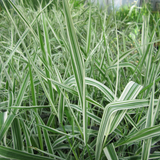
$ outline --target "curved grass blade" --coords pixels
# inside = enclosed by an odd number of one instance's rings
[[[135,69],[137,67],[131,63],[127,62],[124,62],[119,64],[119,68],[125,68],[123,67]],[[112,69],[118,68],[117,67],[117,65],[112,65],[114,66],[111,66],[107,68],[106,69],[105,71]]]
[[[142,88],[142,86],[132,81],[130,81],[126,86],[119,99],[119,101],[126,100],[131,100],[136,98],[136,97],[139,93]],[[115,127],[116,129],[117,127],[121,121],[124,117],[127,111],[128,110],[123,110],[121,111],[117,111],[117,112],[112,121],[110,133],[114,131]]]
[[[120,55],[119,60],[119,62],[123,61],[127,56],[131,54],[136,50],[137,50],[137,48],[133,48],[133,49],[128,50],[124,52],[124,53]],[[117,64],[117,60],[116,58],[113,62],[114,65]]]
[[[52,79],[50,79],[52,82],[58,86],[62,87],[62,88],[71,93],[77,96],[78,96],[78,92],[70,87],[71,86],[66,85],[62,83],[60,83]],[[97,102],[95,101],[91,98],[87,96],[86,95],[86,100],[92,104],[102,109],[105,108]]]
[[[40,128],[41,126],[42,128],[47,130],[48,131],[59,134],[64,135],[72,136],[70,135],[56,129],[49,127],[48,126],[39,124]]]
[[[147,107],[149,105],[149,101],[147,100],[141,99],[143,100],[133,100],[121,101],[115,102],[108,104],[104,110],[104,111],[101,122],[100,127],[98,134],[96,145],[96,150],[95,155],[97,160],[99,160],[101,155],[103,143],[104,135],[106,140],[109,134],[111,129],[111,121],[114,117],[116,112],[120,110],[134,109],[136,108]],[[157,102],[157,100],[153,100],[155,101],[156,104]]]
[[[114,93],[106,86],[100,82],[91,78],[85,77],[85,83],[88,85],[94,86],[95,87],[102,91],[105,95],[109,101],[110,102],[112,102],[114,99]],[[65,84],[70,85],[70,86],[75,85],[75,78],[72,76],[66,80],[65,83]]]
[[[154,82],[152,82],[149,84],[140,91],[140,94],[147,90],[149,88],[151,88]],[[160,81],[160,77],[159,76],[155,79],[155,83],[159,82]]]

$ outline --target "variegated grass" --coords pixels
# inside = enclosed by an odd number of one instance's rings
[[[129,19],[129,14],[120,22],[116,14],[108,14],[106,10],[102,10],[92,5],[85,7],[80,3],[74,1],[68,0],[54,2],[50,1],[44,5],[39,4],[38,10],[20,0],[16,6],[11,0],[7,0],[12,7],[12,9],[7,8],[6,1],[2,0],[5,8],[1,13],[0,52],[0,141],[0,157],[11,159],[49,159],[107,159],[129,159],[129,157],[136,159],[160,158],[159,150],[154,150],[159,144],[160,139],[159,120],[160,101],[159,97],[160,89],[159,83],[160,79],[160,50],[154,49],[154,43],[159,41],[159,37],[155,31],[158,29],[159,21],[155,21],[154,30],[150,29],[150,21],[151,11],[146,15],[139,13],[143,17],[140,22],[134,21],[128,23]],[[135,26],[141,29],[141,33],[135,34]]]

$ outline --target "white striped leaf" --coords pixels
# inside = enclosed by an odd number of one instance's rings
[[[26,160],[45,160],[43,159],[48,160],[53,160],[53,158],[49,158],[45,156],[45,157],[37,155],[32,154],[17,150],[13,149],[8,147],[0,146],[0,155],[4,156],[3,157],[19,160],[23,160],[21,159]],[[54,155],[53,156],[54,158]]]
[[[136,98],[136,97],[139,93],[142,88],[142,86],[132,81],[130,81],[126,86],[119,99],[119,101],[126,100],[131,100]],[[117,127],[121,121],[124,117],[127,111],[128,110],[121,110],[123,111],[118,111],[114,117],[112,121],[110,133],[114,131],[115,127],[116,129]]]
[[[91,78],[85,77],[85,82],[88,86],[89,85],[93,86],[97,88],[103,92],[107,98],[109,102],[112,102],[114,99],[114,93],[106,86],[100,82],[96,80]],[[77,84],[75,82],[75,78],[72,76],[68,78],[65,82],[65,84],[69,85],[70,86]]]
[[[118,160],[118,157],[115,150],[114,145],[112,142],[111,144],[107,145],[108,146],[103,149],[103,150],[108,160]]]
[[[145,128],[133,134],[131,134],[124,139],[119,141],[120,142],[115,143],[115,145],[116,147],[127,144],[133,144],[134,142],[138,142],[144,140],[154,137],[155,137],[160,135],[160,125],[156,125],[152,127]]]
[[[82,107],[83,111],[83,127],[84,135],[83,133],[84,138],[84,142],[86,145],[87,139],[87,117],[86,110],[87,112],[86,105],[85,87],[85,70],[84,61],[82,57],[82,53],[81,53],[77,38],[75,32],[75,30],[73,24],[69,7],[68,0],[64,0],[63,3],[64,10],[66,21],[66,25],[68,37],[69,42],[71,51],[69,52],[71,57],[72,66],[74,73],[75,78],[77,86],[80,103]]]
[[[114,117],[116,112],[120,110],[134,109],[136,108],[147,107],[149,105],[149,101],[147,100],[142,99],[140,100],[136,99],[134,100],[120,101],[114,102],[109,104],[105,107],[101,122],[100,127],[98,134],[96,145],[96,150],[95,155],[97,160],[99,160],[102,150],[104,135],[105,137],[106,140],[110,132],[111,126],[111,121]],[[154,100],[154,103],[157,103],[157,100]]]
[[[151,95],[150,102],[147,115],[145,128],[152,127],[153,127],[154,121],[154,112],[153,114],[154,110],[154,84],[153,87]],[[149,158],[150,151],[152,139],[151,138],[147,138],[149,139],[143,141],[142,154],[142,160],[145,160]]]

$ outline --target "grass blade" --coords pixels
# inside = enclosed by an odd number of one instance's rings
[[[133,144],[133,142],[138,142],[144,140],[146,140],[153,137],[159,136],[160,132],[160,125],[154,125],[156,126],[152,127],[145,128],[139,131],[134,134],[130,134],[130,136],[129,136],[124,140],[122,140],[116,143],[115,146],[116,147],[127,144]]]
[[[24,94],[26,90],[27,84],[28,86],[29,76],[29,72],[28,72],[22,84],[18,95],[16,101],[14,105],[16,106],[20,106],[24,96]],[[0,141],[1,141],[4,135],[7,131],[9,128],[15,117],[16,116],[12,114],[15,113],[19,110],[15,109],[12,111],[14,112],[9,115],[11,116],[8,116],[6,121],[3,125],[0,131]]]
[[[1,112],[0,115],[0,131],[2,127],[2,126],[5,122],[5,121],[7,118],[7,111],[3,112]]]
[[[88,111],[87,112],[88,117],[89,117],[100,124],[101,120],[102,119],[92,113]],[[79,106],[71,104],[70,106],[76,110],[82,113],[82,110]]]
[[[90,11],[89,16],[88,29],[87,34],[87,38],[86,51],[87,57],[90,49],[91,33],[91,8],[90,6],[89,13]]]
[[[107,144],[107,148],[106,146],[103,150],[108,160],[118,160],[118,157],[115,151],[115,149],[113,143],[112,143],[108,145]]]
[[[69,7],[68,0],[64,0],[63,3],[64,11],[66,19],[67,28],[67,32],[69,40],[71,50],[70,54],[72,63],[72,67],[73,69],[76,82],[78,90],[79,97],[80,103],[83,109],[83,127],[84,135],[83,133],[84,138],[84,142],[86,145],[87,141],[87,125],[86,102],[85,97],[86,99],[85,92],[85,68],[83,59],[80,50],[76,36],[73,24],[71,17],[71,15]]]
[[[138,94],[142,88],[142,86],[132,81],[130,81],[126,86],[121,95],[119,99],[119,101],[126,100],[130,100],[135,99]],[[113,132],[114,130],[119,124],[125,115],[127,111],[128,110],[124,110],[120,111],[117,111],[117,112],[112,121],[111,128],[110,132]]]
[[[5,156],[3,157],[19,160],[23,160],[21,159],[25,160],[29,160],[27,159],[34,160],[45,160],[43,159],[48,160],[54,160],[51,158],[41,156],[35,155],[21,151],[13,149],[8,147],[0,146],[0,155]]]
[[[27,152],[33,154],[33,149],[29,147],[32,146],[31,140],[30,137],[28,128],[22,120],[20,120],[22,127],[26,140],[26,148]]]
[[[3,122],[3,124],[0,131],[0,140],[1,142],[3,138],[11,125],[15,117],[15,115],[11,114],[7,117],[7,118],[5,122],[4,124]]]
[[[21,88],[19,92],[15,103],[13,104],[16,106],[20,106],[24,96],[24,94],[28,85],[29,77],[29,72],[28,72],[22,84]],[[14,111],[16,111],[15,109]]]
[[[85,83],[88,85],[94,86],[95,87],[102,91],[105,95],[109,102],[112,102],[114,99],[114,94],[108,87],[94,79],[86,77],[85,78]],[[65,84],[70,85],[70,86],[75,85],[75,78],[73,77],[68,78],[65,82]]]
[[[108,136],[111,129],[111,121],[114,117],[115,116],[115,112],[119,110],[123,110],[137,108],[145,107],[149,105],[149,104],[148,100],[128,100],[126,101],[120,101],[111,103],[107,105],[104,111],[100,126],[100,128],[98,134],[96,145],[96,151],[95,155],[97,160],[101,159],[100,158],[101,153],[102,151],[103,141],[104,135],[106,140]],[[157,104],[157,99],[156,102]]]
[[[20,126],[19,119],[17,118],[15,118],[12,123],[11,127],[12,131],[13,146],[14,149],[23,150],[24,149],[22,139],[21,127]]]
[[[147,115],[146,124],[145,128],[152,127],[154,122],[154,113],[153,115],[154,109],[154,84],[153,87],[151,96],[150,103]],[[149,157],[151,146],[152,139],[151,138],[147,138],[149,139],[143,141],[142,154],[142,160],[145,160],[149,158]]]

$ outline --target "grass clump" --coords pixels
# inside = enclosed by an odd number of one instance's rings
[[[102,10],[95,6],[90,5],[86,6],[79,1],[68,0],[60,1],[48,1],[41,3],[29,5],[26,1],[17,1],[16,5],[9,0],[10,10],[6,2],[2,0],[4,8],[1,10],[0,21],[1,32],[0,33],[0,158],[13,159],[94,159],[145,159],[160,158],[159,145],[160,137],[159,123],[160,91],[160,52],[158,45],[160,40],[159,33],[159,23],[158,14],[152,14],[151,10],[146,6],[140,8],[134,7],[121,9],[115,13],[108,14],[107,10]]]

